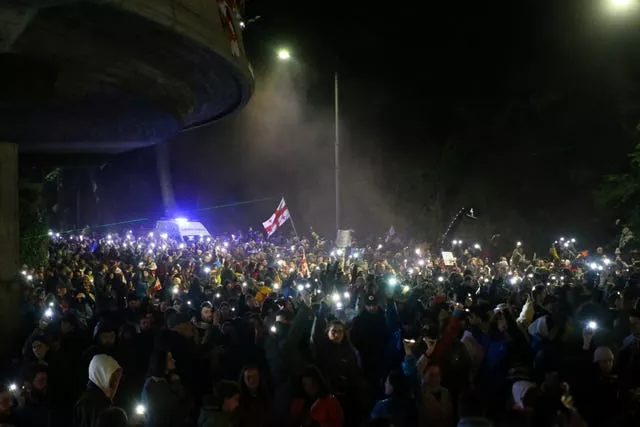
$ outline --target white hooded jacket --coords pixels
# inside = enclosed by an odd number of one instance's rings
[[[93,357],[89,365],[89,380],[102,390],[107,397],[112,398],[115,390],[111,390],[110,386],[111,378],[115,372],[121,368],[117,361],[111,356],[104,354],[98,354]]]

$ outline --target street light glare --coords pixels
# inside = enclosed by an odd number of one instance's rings
[[[633,0],[610,0],[612,5],[617,8],[622,8],[630,6],[632,4]]]
[[[282,49],[278,51],[278,58],[281,60],[288,60],[292,57],[291,56],[290,52],[286,49]]]

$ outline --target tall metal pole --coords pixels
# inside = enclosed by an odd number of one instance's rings
[[[334,110],[335,134],[334,151],[335,157],[334,161],[335,183],[335,216],[336,230],[340,229],[340,171],[339,150],[340,146],[339,133],[339,85],[338,72],[336,71],[334,75]]]

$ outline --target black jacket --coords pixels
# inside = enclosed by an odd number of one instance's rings
[[[73,426],[76,427],[96,427],[99,415],[111,406],[111,400],[105,395],[103,391],[94,384],[90,382],[86,389],[76,404],[74,409]]]
[[[386,319],[383,311],[379,310],[375,313],[370,313],[366,311],[356,316],[353,322],[350,337],[353,344],[360,354],[362,366],[364,371],[368,376],[376,373],[384,375],[387,369],[385,358],[388,346],[389,334]]]
[[[308,333],[311,323],[311,310],[303,304],[298,310],[295,318],[288,332],[284,334],[270,335],[267,339],[265,348],[267,360],[274,386],[277,387],[285,383],[290,379],[297,379],[307,366],[307,362],[300,350],[300,345],[303,341],[306,332]]]
[[[185,391],[179,381],[171,383],[165,380],[157,381],[152,378],[148,378],[143,386],[142,397],[142,402],[147,405],[146,427],[177,427],[185,425],[190,406],[186,399]]]
[[[330,341],[325,334],[326,326],[326,322],[323,316],[318,315],[314,320],[312,331],[312,347],[315,363],[328,381],[332,392],[337,395],[357,394],[360,381],[363,377],[356,351],[349,341],[346,335],[341,343],[337,344]]]

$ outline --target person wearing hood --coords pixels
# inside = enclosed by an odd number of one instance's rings
[[[185,425],[189,410],[189,406],[184,389],[181,384],[179,376],[174,373],[175,367],[175,361],[171,353],[163,350],[156,350],[151,356],[148,375],[143,387],[141,401],[146,406],[145,419],[145,427],[177,427]]]
[[[96,427],[101,413],[110,407],[118,389],[122,375],[122,369],[115,359],[105,354],[98,354],[93,357],[90,363],[88,372],[89,380],[87,387],[75,406],[73,421],[73,427]]]

